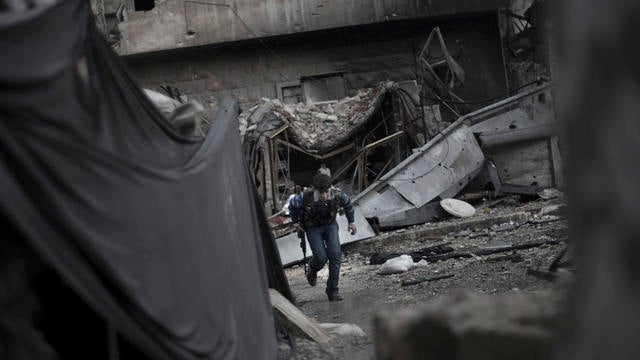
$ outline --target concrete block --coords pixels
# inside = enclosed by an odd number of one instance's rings
[[[389,311],[377,315],[374,320],[377,359],[502,360],[512,359],[524,360],[545,359],[549,357],[551,340],[554,335],[565,297],[564,291],[556,290],[546,290],[541,292],[531,293],[514,293],[496,296],[479,295],[466,291],[456,293],[429,303],[418,309]]]

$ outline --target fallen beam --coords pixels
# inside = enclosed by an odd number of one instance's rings
[[[284,323],[285,327],[295,335],[307,338],[323,346],[328,348],[330,339],[329,335],[315,322],[310,319],[305,315],[294,305],[276,290],[270,288],[269,293],[270,299],[273,307],[281,317]]]

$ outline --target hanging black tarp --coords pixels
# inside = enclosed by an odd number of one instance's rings
[[[154,359],[257,359],[276,358],[276,340],[273,316],[267,293],[268,285],[291,297],[277,252],[244,163],[237,129],[237,103],[225,99],[207,138],[184,138],[173,129],[136,86],[118,59],[94,28],[86,0],[68,0],[55,5],[17,13],[0,13],[0,212],[18,230],[30,246],[62,276],[82,298],[132,342]]]

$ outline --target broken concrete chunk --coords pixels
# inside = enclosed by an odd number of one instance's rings
[[[545,200],[548,200],[556,198],[561,198],[564,196],[563,192],[553,188],[547,188],[537,192],[537,195],[541,198]]]
[[[316,118],[320,120],[336,121],[338,119],[337,116],[333,115],[329,115],[324,113],[316,112],[312,112],[311,114]]]
[[[418,309],[385,312],[377,315],[374,321],[374,334],[378,359],[412,359],[499,360],[514,359],[525,360],[544,359],[548,357],[551,342],[564,298],[564,292],[556,290],[547,290],[539,293],[514,293],[501,296],[483,296],[468,292],[460,292],[432,302]]]

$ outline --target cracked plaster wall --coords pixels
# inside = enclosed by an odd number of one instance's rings
[[[508,0],[363,0],[337,1],[315,0],[252,0],[212,1],[156,0],[156,8],[146,12],[129,11],[129,20],[119,25],[122,36],[119,52],[124,55],[135,54],[179,48],[291,34],[351,26],[432,17],[464,14],[495,10],[508,4]],[[224,6],[207,5],[202,3],[214,3],[228,5]]]

